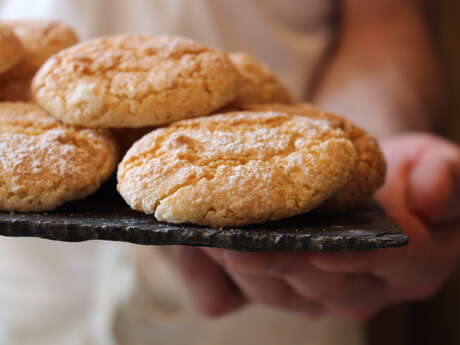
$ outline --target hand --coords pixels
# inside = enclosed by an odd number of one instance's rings
[[[460,213],[460,147],[434,136],[416,134],[393,139],[383,144],[389,167],[386,185],[378,194],[378,199],[390,216],[410,237],[410,244],[402,248],[385,249],[368,252],[277,252],[241,253],[220,249],[179,247],[177,255],[180,270],[193,300],[199,310],[210,317],[228,313],[248,303],[257,303],[314,317],[320,316],[326,313],[354,319],[366,319],[374,315],[387,306],[400,302],[427,298],[439,289],[453,270],[460,254],[460,222],[455,223]]]

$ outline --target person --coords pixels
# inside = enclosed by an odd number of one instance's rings
[[[395,303],[427,298],[441,287],[458,261],[460,238],[458,232],[460,153],[458,146],[430,133],[445,125],[446,91],[442,68],[430,31],[427,6],[423,0],[340,1],[218,0],[36,0],[0,0],[0,18],[32,17],[59,19],[74,26],[86,38],[117,33],[180,34],[229,51],[244,50],[266,62],[294,92],[297,97],[309,100],[326,109],[344,114],[380,138],[388,161],[387,183],[376,196],[390,216],[412,239],[407,247],[366,252],[296,252],[240,253],[219,249],[178,247],[173,250],[106,243],[60,244],[28,239],[5,239],[0,242],[0,251],[7,260],[0,261],[0,343],[5,344],[98,344],[188,344],[290,344],[294,345],[327,344],[365,344],[359,320],[370,318],[384,308]]]

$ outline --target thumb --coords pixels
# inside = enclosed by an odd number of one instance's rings
[[[439,138],[432,137],[430,141],[432,141],[431,145],[425,145],[414,160],[408,178],[407,204],[410,210],[423,221],[433,225],[437,225],[453,221],[460,218],[460,151],[457,146]]]

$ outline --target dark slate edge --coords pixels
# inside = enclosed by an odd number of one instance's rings
[[[274,231],[265,231],[237,229],[227,229],[223,230],[215,229],[178,226],[159,223],[155,226],[142,228],[127,226],[123,227],[104,224],[85,224],[81,222],[75,223],[64,221],[37,219],[31,224],[30,219],[19,219],[11,213],[11,218],[3,214],[0,221],[0,235],[16,237],[38,237],[52,240],[74,242],[93,240],[100,240],[121,241],[145,245],[183,245],[216,247],[242,251],[284,250],[343,251],[351,250],[356,251],[405,246],[409,240],[405,234],[394,232],[367,233],[363,231],[331,231],[315,233],[278,233]]]

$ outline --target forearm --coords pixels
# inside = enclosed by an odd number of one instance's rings
[[[445,88],[443,75],[427,22],[422,9],[403,5],[394,5],[388,12],[383,4],[382,8],[366,9],[350,13],[350,9],[344,8],[345,13],[338,47],[325,68],[318,87],[313,94],[313,102],[329,110],[343,114],[352,119],[380,138],[387,137],[399,132],[411,130],[435,130],[444,124],[443,109],[445,102]],[[350,0],[352,4],[360,0]]]

